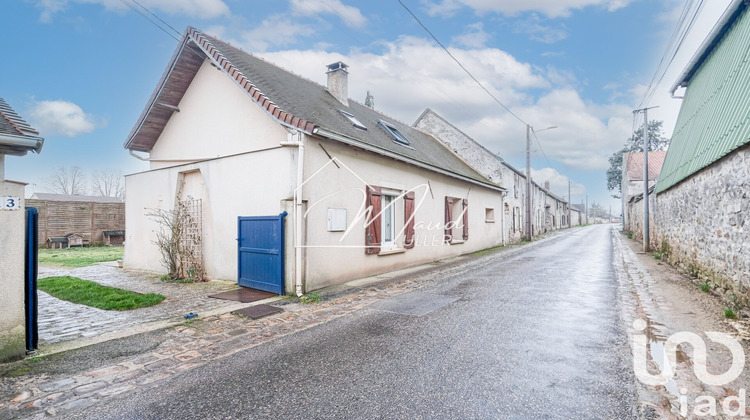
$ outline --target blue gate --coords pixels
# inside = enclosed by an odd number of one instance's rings
[[[26,351],[33,351],[37,349],[38,343],[38,311],[37,288],[38,262],[38,212],[36,208],[30,207],[26,207],[26,229],[25,252],[25,334]]]
[[[276,216],[238,217],[238,285],[278,294],[284,294],[284,219],[288,212],[284,212]]]

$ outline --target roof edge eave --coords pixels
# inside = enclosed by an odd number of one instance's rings
[[[673,96],[676,90],[681,87],[686,87],[692,77],[708,56],[718,44],[726,33],[727,29],[736,19],[747,6],[746,0],[733,0],[709,33],[706,38],[692,57],[682,72],[677,80],[671,87],[669,91]]]

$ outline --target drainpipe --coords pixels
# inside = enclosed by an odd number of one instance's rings
[[[297,171],[296,187],[294,195],[295,213],[294,223],[295,239],[295,292],[298,297],[303,295],[302,278],[302,266],[303,268],[302,255],[303,248],[302,221],[303,206],[302,197],[302,185],[304,181],[303,173],[304,163],[304,146],[302,134],[297,131],[294,131],[289,134],[287,141],[280,143],[285,146],[293,146],[298,148]]]
[[[505,218],[504,208],[505,198],[507,194],[507,191],[503,191],[502,193],[501,191],[501,205],[499,211],[500,209],[500,224],[501,234],[502,246],[506,246],[505,228],[504,224]]]

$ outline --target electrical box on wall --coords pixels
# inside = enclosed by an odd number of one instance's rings
[[[346,231],[347,225],[347,210],[339,208],[328,208],[327,223],[327,230],[330,232],[339,232]]]

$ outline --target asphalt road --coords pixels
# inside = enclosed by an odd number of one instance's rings
[[[355,313],[189,371],[153,389],[140,389],[77,413],[75,418],[128,419],[369,418],[505,418],[616,419],[633,418],[637,400],[626,333],[621,324],[616,281],[612,266],[611,230],[608,225],[582,228],[518,252],[500,252],[438,274],[430,286],[376,303]]]

